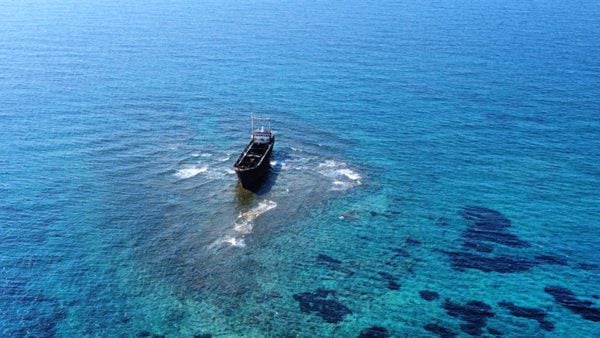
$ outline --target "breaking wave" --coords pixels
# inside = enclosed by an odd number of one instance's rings
[[[226,156],[221,157],[216,161],[220,162],[226,162],[230,160],[231,158],[231,154],[227,153],[229,154],[224,155]]]
[[[182,179],[187,179],[195,176],[201,173],[204,173],[208,171],[208,166],[196,166],[192,167],[188,167],[180,169],[174,174],[177,178]]]
[[[264,213],[277,207],[277,203],[270,200],[264,200],[257,205],[257,206],[246,211],[240,212],[233,225],[233,233],[224,236],[215,241],[211,246],[212,247],[224,245],[224,244],[236,247],[244,247],[245,245],[244,237],[252,232],[254,225],[254,220]]]
[[[348,190],[349,189],[362,184],[361,179],[361,175],[355,171],[349,168],[345,163],[332,160],[326,160],[318,165],[318,172],[322,175],[332,180],[332,185],[331,190],[340,191]]]

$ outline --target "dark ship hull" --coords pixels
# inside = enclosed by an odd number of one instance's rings
[[[248,190],[255,191],[259,189],[268,173],[270,168],[270,159],[276,138],[271,134],[268,143],[258,142],[253,138],[246,147],[234,165],[234,169],[237,175],[239,181],[242,187]]]

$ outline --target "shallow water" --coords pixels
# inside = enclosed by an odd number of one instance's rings
[[[461,4],[452,1],[364,4],[248,2],[119,2],[110,1],[41,3],[9,1],[1,7],[0,52],[0,327],[1,336],[194,336],[354,336],[387,332],[391,337],[501,333],[506,336],[600,336],[598,288],[600,282],[599,229],[600,136],[600,6],[592,1],[528,3],[487,1]],[[269,181],[258,195],[238,188],[232,166],[249,137],[249,112],[271,115],[277,136]],[[439,296],[424,300],[422,291],[436,292]]]

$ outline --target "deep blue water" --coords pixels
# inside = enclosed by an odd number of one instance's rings
[[[197,336],[355,336],[384,332],[396,337],[489,335],[579,337],[600,336],[600,23],[600,4],[596,1],[466,1],[347,2],[143,1],[6,1],[0,7],[0,336]],[[277,139],[270,178],[262,192],[253,195],[238,188],[231,167],[248,139],[250,112],[272,116]]]

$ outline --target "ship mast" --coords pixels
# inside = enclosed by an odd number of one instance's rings
[[[265,117],[261,117],[259,114],[258,116],[251,113],[251,122],[252,134],[254,134],[255,130],[255,121],[266,121],[268,122],[267,127],[268,125],[268,131],[271,132],[271,118]],[[260,127],[264,129],[264,125],[260,125],[262,126]]]

